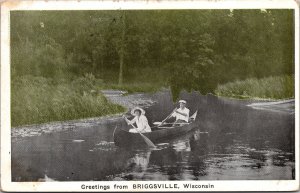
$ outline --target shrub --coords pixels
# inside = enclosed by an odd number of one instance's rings
[[[216,95],[237,98],[256,98],[273,99],[277,99],[294,98],[295,92],[294,75],[290,76],[286,75],[284,76],[279,76],[263,78],[262,79],[252,78],[241,81],[230,82],[223,85],[219,85],[215,91]]]
[[[95,93],[88,92],[92,88],[96,87],[92,84],[98,82],[91,77],[93,76],[87,75],[87,77],[80,78],[69,84],[69,83],[54,84],[52,79],[50,79],[39,77],[26,76],[15,78],[12,83],[12,99],[11,103],[12,121],[12,126],[18,126],[28,124],[42,123],[52,121],[59,121],[101,116],[123,112],[125,109],[121,106],[110,103],[101,93]],[[80,84],[80,82],[85,82],[85,84]],[[81,91],[87,91],[83,93]]]

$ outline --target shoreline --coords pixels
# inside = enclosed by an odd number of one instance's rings
[[[99,117],[87,118],[74,120],[64,121],[58,121],[46,123],[29,125],[26,125],[12,128],[11,133],[12,141],[16,141],[19,138],[27,137],[40,136],[40,135],[49,133],[65,131],[70,131],[80,127],[87,127],[105,123],[112,122],[112,123],[117,121],[121,119],[122,114],[116,114],[114,115],[110,115]]]
[[[18,141],[20,138],[27,137],[39,136],[43,134],[51,133],[56,132],[69,131],[84,127],[84,128],[106,123],[113,123],[121,120],[124,113],[128,113],[129,109],[133,108],[135,106],[147,107],[152,105],[156,102],[152,100],[152,99],[150,94],[144,93],[137,93],[125,95],[126,93],[122,91],[117,91],[109,92],[113,90],[104,90],[106,91],[101,91],[108,100],[113,103],[121,105],[126,108],[126,112],[98,117],[94,117],[79,119],[63,121],[55,121],[46,123],[26,125],[11,128],[11,133],[12,141]]]
[[[72,120],[64,121],[56,121],[47,123],[27,125],[15,127],[11,128],[11,133],[12,141],[17,141],[21,138],[26,137],[40,136],[40,135],[49,133],[65,131],[69,131],[84,127],[84,128],[94,126],[105,123],[113,123],[121,120],[124,113],[120,113],[116,114],[99,117],[95,117]],[[233,105],[235,104],[244,105],[257,110],[264,110],[280,112],[289,113],[293,115],[294,111],[295,99],[285,100],[287,99],[279,100],[262,100],[236,99],[217,96],[213,95],[214,96],[224,103]],[[102,90],[101,93],[112,103],[121,105],[126,108],[126,114],[132,107],[139,106],[143,108],[146,108],[156,103],[153,99],[149,93],[140,93],[128,94],[124,91],[112,90]]]

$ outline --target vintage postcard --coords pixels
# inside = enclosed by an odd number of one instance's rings
[[[1,6],[1,190],[6,192],[35,191],[140,192],[213,191],[299,191],[299,4],[292,0],[257,0],[237,1],[233,0],[207,1],[163,1],[2,1]]]

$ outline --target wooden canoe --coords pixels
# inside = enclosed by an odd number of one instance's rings
[[[143,133],[143,135],[144,135],[148,138],[154,143],[164,142],[179,135],[181,135],[195,128],[196,128],[197,124],[196,121],[197,111],[190,117],[192,118],[190,122],[181,126],[176,126],[174,127],[170,126],[170,124],[166,126],[156,127],[151,128],[153,132]],[[126,130],[119,128],[116,127],[113,134],[114,140],[115,145],[122,147],[130,146],[135,145],[145,145],[145,142],[139,133],[133,133],[129,132]]]

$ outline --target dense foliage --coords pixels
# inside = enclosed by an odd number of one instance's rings
[[[11,15],[12,68],[13,78],[25,75],[39,76],[56,79],[74,79],[87,73],[91,73],[97,78],[109,83],[115,83],[124,84],[142,82],[170,86],[175,96],[181,89],[192,90],[199,90],[204,94],[208,92],[213,92],[217,85],[236,80],[241,80],[253,77],[260,78],[294,73],[294,27],[293,10],[150,10],[136,11],[13,11]]]
[[[104,99],[103,95],[95,95],[90,91],[102,88],[126,89],[130,92],[139,91],[154,91],[162,87],[171,88],[175,100],[182,89],[200,91],[203,95],[209,92],[226,93],[228,87],[238,89],[247,87],[238,82],[231,85],[225,83],[237,81],[263,79],[271,76],[292,77],[294,73],[294,11],[287,10],[167,10],[93,11],[11,11],[11,63],[12,85],[12,121],[14,125],[97,116],[124,111],[121,107],[113,105]]]

